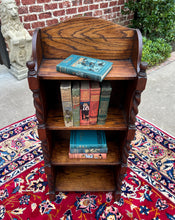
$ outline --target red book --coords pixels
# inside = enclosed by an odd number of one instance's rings
[[[69,158],[72,159],[106,159],[107,157],[107,153],[72,153],[74,154],[70,153],[69,154]]]
[[[90,83],[90,106],[89,119],[89,123],[91,124],[95,124],[97,123],[98,111],[99,106],[100,92],[100,84],[98,82],[92,81]]]
[[[80,94],[80,125],[89,125],[89,116],[90,100],[90,88],[89,81],[81,81]]]

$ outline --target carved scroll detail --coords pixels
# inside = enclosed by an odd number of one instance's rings
[[[42,146],[43,154],[44,158],[45,166],[50,166],[51,162],[49,149],[48,149],[46,140],[43,140],[42,142]]]
[[[33,93],[34,103],[34,105],[36,109],[36,114],[39,124],[44,124],[44,114],[41,100],[39,86],[39,82],[37,76],[37,74],[34,68],[35,68],[35,63],[33,61],[29,61],[28,63],[27,61],[27,66],[29,70],[28,73],[28,78],[29,86]]]
[[[141,94],[144,89],[145,89],[146,81],[146,73],[147,63],[143,62],[142,62],[140,66],[140,72],[138,73],[138,77],[137,81],[136,90],[134,94],[132,104],[131,111],[129,119],[129,128],[132,129],[132,128],[135,129],[135,126],[136,116],[138,113],[138,107],[140,103],[141,99]]]
[[[34,104],[36,111],[36,116],[39,123],[38,128],[39,139],[41,140],[41,144],[43,152],[44,159],[45,165],[45,172],[47,176],[48,181],[50,198],[53,200],[54,200],[55,196],[55,190],[53,168],[51,164],[50,152],[49,150],[48,139],[49,133],[47,136],[46,131],[46,127],[45,123],[44,112],[42,103],[40,90],[39,86],[39,81],[37,77],[37,73],[35,70],[35,63],[32,61],[27,62],[28,72],[28,78],[29,86],[33,93],[34,103]]]
[[[136,90],[133,98],[133,105],[131,111],[129,122],[129,126],[135,128],[136,115],[138,114],[138,106],[140,103],[141,91]]]

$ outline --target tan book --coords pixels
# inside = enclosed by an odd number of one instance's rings
[[[61,81],[60,89],[61,95],[62,105],[64,121],[66,127],[74,126],[73,125],[73,118],[72,105],[71,88],[71,81]]]

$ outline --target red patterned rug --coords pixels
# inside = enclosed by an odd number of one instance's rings
[[[55,202],[49,201],[47,179],[44,170],[44,165],[42,152],[36,129],[36,117],[32,116],[0,130],[0,219],[27,220],[57,219],[66,220],[117,220],[121,219],[125,220],[130,219],[137,220],[141,220],[145,219],[152,220],[166,219],[175,220],[175,139],[141,118],[137,118],[136,124],[137,128],[135,139],[132,143],[132,150],[129,155],[127,176],[124,178],[122,188],[122,195],[119,202],[114,202],[113,198],[111,193],[68,193],[60,192],[57,196]]]

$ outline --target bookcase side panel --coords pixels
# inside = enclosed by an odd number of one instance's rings
[[[127,169],[127,159],[129,154],[130,146],[131,141],[134,139],[136,128],[135,124],[136,118],[136,116],[138,112],[138,105],[140,104],[141,98],[141,94],[145,88],[146,84],[146,72],[147,64],[145,63],[141,63],[140,68],[140,72],[138,73],[138,77],[133,90],[133,96],[132,94],[129,110],[130,108],[129,114],[128,127],[128,131],[127,131],[124,139],[123,146],[121,152],[121,165],[117,178],[118,176],[119,181],[117,183],[117,191],[115,195],[117,199],[118,197],[119,199],[119,192],[121,189],[121,184]]]
[[[41,146],[43,151],[45,172],[47,176],[48,180],[49,190],[50,194],[50,198],[53,199],[55,195],[54,179],[54,175],[53,168],[51,164],[51,142],[52,138],[49,132],[47,132],[46,127],[46,106],[43,87],[42,88],[42,84],[38,78],[37,73],[35,70],[35,63],[32,61],[27,63],[27,66],[29,70],[28,73],[28,80],[29,86],[33,94],[34,105],[36,110],[36,115],[38,122],[38,132],[39,138],[41,142]]]
[[[39,71],[38,70],[41,64],[43,56],[43,52],[41,38],[41,33],[40,29],[35,29],[32,39],[32,54],[33,60],[35,64],[35,71]]]

